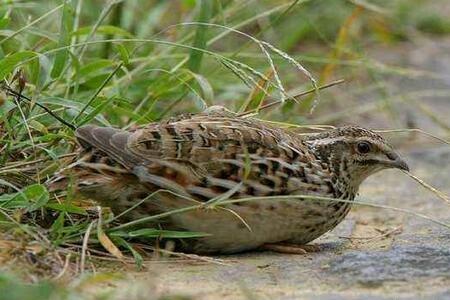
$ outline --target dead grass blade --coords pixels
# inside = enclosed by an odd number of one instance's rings
[[[89,238],[92,228],[95,223],[95,221],[92,221],[87,228],[87,229],[84,235],[82,245],[81,253],[80,268],[79,267],[80,273],[84,273],[85,267],[86,254],[88,245]]]
[[[235,262],[233,261],[226,261],[222,259],[212,258],[214,257],[203,256],[195,254],[189,254],[181,252],[171,251],[166,249],[156,248],[151,246],[143,245],[142,248],[146,248],[153,251],[159,252],[164,254],[168,254],[172,256],[183,258],[191,260],[203,262],[215,264],[223,266],[231,266],[230,262]],[[161,261],[150,261],[153,263],[158,263]]]
[[[123,262],[124,255],[122,253],[119,249],[111,240],[103,230],[102,228],[103,224],[102,219],[102,211],[101,207],[98,207],[98,211],[99,219],[97,225],[97,237],[100,243],[103,247],[105,249],[111,254],[118,259]]]
[[[385,133],[408,132],[417,132],[426,136],[430,137],[448,145],[450,145],[450,141],[444,139],[425,131],[421,129],[416,128],[413,128],[409,129],[400,129],[382,130],[373,130],[376,132],[381,133]]]
[[[450,205],[450,197],[445,194],[432,186],[421,179],[417,177],[409,172],[405,171],[401,171],[417,182],[425,188],[432,192],[433,193],[439,198],[445,202]]]
[[[323,201],[329,201],[347,203],[355,204],[359,205],[396,211],[411,215],[430,221],[434,223],[450,229],[450,225],[436,219],[423,214],[412,211],[408,209],[401,208],[361,201],[355,200],[348,200],[325,197],[306,195],[291,195],[289,196],[279,196],[257,197],[246,198],[227,200],[222,202],[222,204],[230,204],[243,202],[263,200],[267,200],[269,199],[283,201],[299,201],[296,199],[307,199]]]
[[[441,221],[423,214],[412,211],[408,209],[395,207],[356,200],[349,200],[308,195],[281,195],[277,196],[254,197],[235,199],[222,200],[219,204],[223,205],[246,202],[267,200],[290,201],[298,201],[298,199],[306,199],[324,201],[330,201],[354,204],[359,205],[396,211],[411,215],[434,223],[447,228],[450,229],[450,225]],[[126,228],[163,218],[176,214],[194,210],[204,208],[204,204],[200,204],[173,210],[144,218],[143,218],[119,225],[111,229],[113,230],[117,230]],[[186,200],[197,201],[188,197],[173,192],[168,190],[159,190],[158,193],[168,193]]]
[[[340,80],[333,81],[329,83],[316,87],[318,88],[313,88],[308,90],[292,96],[286,99],[296,99],[308,94],[314,93],[318,90],[322,90],[342,83],[346,80],[343,79],[338,79]],[[254,113],[258,113],[260,111],[285,102],[284,100],[277,100],[279,101],[272,102],[261,106],[261,107],[254,109],[238,114],[239,117],[241,117],[249,115]]]

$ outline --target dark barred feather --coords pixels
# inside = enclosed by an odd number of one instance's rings
[[[212,107],[203,113],[178,117],[129,131],[88,125],[78,129],[75,134],[81,145],[80,157],[51,182],[50,186],[61,185],[67,173],[76,178],[76,188],[82,194],[110,207],[118,214],[156,191],[162,190],[171,191],[172,195],[163,192],[136,208],[127,216],[133,219],[222,198],[235,199],[254,197],[301,195],[318,196],[353,200],[361,181],[371,174],[388,166],[389,161],[381,163],[386,156],[395,159],[399,158],[382,137],[369,130],[357,127],[345,127],[314,135],[302,136],[281,128],[273,127],[257,119],[240,117],[220,107]],[[210,237],[201,238],[190,244],[188,249],[198,252],[235,252],[253,248],[268,243],[290,240],[300,243],[307,243],[336,226],[345,216],[351,207],[348,203],[293,198],[287,202],[274,199],[244,202],[226,205],[224,210],[197,210],[171,216],[164,223],[165,228],[178,229],[211,233]],[[363,140],[371,144],[371,155],[360,155],[355,146]],[[364,164],[370,160],[377,160],[380,164]]]

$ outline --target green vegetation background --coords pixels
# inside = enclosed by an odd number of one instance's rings
[[[450,33],[450,20],[440,8],[446,1],[396,0],[359,1],[353,0],[306,0],[239,1],[235,0],[125,1],[5,1],[0,1],[0,80],[15,91],[21,91],[30,101],[7,95],[5,85],[0,96],[0,233],[0,295],[5,299],[76,299],[85,297],[80,291],[90,275],[76,276],[86,270],[79,268],[81,249],[81,241],[93,220],[92,213],[81,203],[72,200],[69,189],[64,202],[48,193],[43,183],[66,163],[61,158],[74,152],[73,130],[42,110],[43,105],[68,123],[78,126],[89,123],[128,128],[187,112],[198,112],[210,105],[219,104],[235,111],[245,111],[311,88],[314,81],[320,85],[343,77],[348,84],[322,91],[319,100],[310,94],[297,103],[290,101],[273,109],[262,111],[259,117],[284,124],[308,125],[313,124],[335,125],[347,122],[350,114],[352,121],[364,119],[369,112],[374,120],[388,116],[392,127],[408,127],[407,122],[400,117],[388,83],[389,78],[419,76],[421,71],[385,64],[371,56],[372,47],[388,50],[422,35],[440,36]],[[110,241],[139,265],[144,258],[129,242],[130,231],[114,236],[104,232],[100,225],[88,242],[89,246],[114,254],[115,246],[107,246]],[[144,238],[155,238],[163,233],[146,231]],[[92,294],[93,299],[106,299],[109,293]],[[79,266],[71,272],[67,271],[67,262]],[[369,92],[373,99],[362,99],[358,96]],[[321,100],[311,115],[311,106]],[[432,120],[442,127],[438,117]],[[9,275],[8,270],[14,270],[17,275]]]

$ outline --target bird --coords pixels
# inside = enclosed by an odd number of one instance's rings
[[[122,220],[133,220],[159,214],[166,215],[155,224],[143,224],[147,227],[205,233],[203,236],[182,240],[177,246],[180,250],[201,254],[229,254],[258,249],[265,249],[289,253],[304,253],[318,250],[311,242],[337,226],[348,213],[361,183],[369,176],[384,169],[393,168],[408,171],[408,165],[388,142],[380,135],[371,130],[356,126],[343,126],[317,133],[303,134],[276,126],[252,116],[243,117],[220,106],[213,106],[200,113],[184,115],[149,124],[130,130],[87,125],[78,128],[75,133],[80,148],[78,158],[51,180],[49,186],[60,186],[70,178],[75,192],[111,209],[115,215],[123,213]]]

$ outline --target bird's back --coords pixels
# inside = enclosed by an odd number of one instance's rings
[[[135,176],[150,189],[164,188],[203,201],[216,197],[234,188],[238,184],[242,185],[235,192],[235,196],[257,196],[286,195],[298,192],[332,193],[327,183],[330,176],[327,166],[320,162],[298,136],[293,135],[283,129],[273,127],[254,119],[246,119],[227,115],[201,114],[191,118],[150,124],[143,128],[133,131],[124,131],[116,129],[91,126],[86,126],[78,129],[76,135],[91,157],[88,162],[94,163],[100,161],[110,166],[114,165],[124,172]]]

